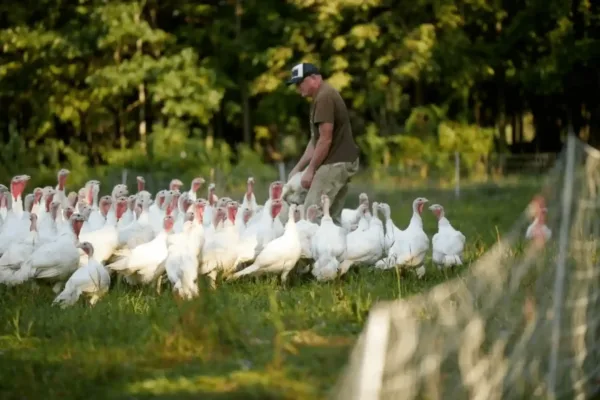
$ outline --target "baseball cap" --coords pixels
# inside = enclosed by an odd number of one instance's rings
[[[305,77],[312,75],[319,74],[318,68],[314,65],[310,63],[300,63],[293,67],[291,71],[291,78],[287,81],[287,85],[300,83]]]

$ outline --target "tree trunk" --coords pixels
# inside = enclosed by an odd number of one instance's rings
[[[245,61],[241,57],[241,51],[238,54],[238,65],[239,77],[238,82],[241,98],[242,114],[243,112],[242,121],[243,139],[246,144],[250,146],[252,145],[252,130],[250,114],[250,102],[248,88],[248,84],[246,78]],[[237,42],[241,39],[242,33],[242,21],[243,11],[242,0],[236,0],[235,7],[235,29]]]
[[[141,82],[138,86],[139,118],[139,122],[138,129],[139,137],[143,154],[147,154],[147,136],[146,113],[146,90],[145,83]],[[136,43],[137,51],[140,56],[142,53],[143,43],[142,39],[138,39]]]
[[[522,144],[524,140],[523,118],[523,117],[522,113],[523,112],[519,111],[516,116],[516,129],[515,134],[516,142],[520,144]]]

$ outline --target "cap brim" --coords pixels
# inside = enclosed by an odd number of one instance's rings
[[[287,85],[296,84],[302,81],[302,78],[294,77],[296,78],[289,79],[286,83]]]

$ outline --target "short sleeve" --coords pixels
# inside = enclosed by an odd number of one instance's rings
[[[317,125],[321,123],[334,123],[334,102],[330,95],[319,99],[315,104],[315,108],[314,112],[313,123]]]

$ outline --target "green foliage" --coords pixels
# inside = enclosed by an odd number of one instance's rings
[[[364,135],[358,139],[359,146],[371,164],[372,175],[375,180],[379,180],[384,176],[387,169],[391,167],[402,171],[412,168],[420,169],[421,177],[426,179],[433,170],[437,176],[453,178],[455,160],[454,155],[456,151],[459,155],[462,169],[461,174],[466,177],[485,173],[484,162],[493,149],[494,129],[490,128],[483,128],[476,125],[462,123],[446,119],[444,110],[435,106],[428,106],[415,108],[408,119],[405,128],[406,134],[401,134],[386,136],[381,136],[375,124],[369,124]]]
[[[557,151],[568,116],[593,140],[600,141],[599,125],[594,123],[600,116],[597,71],[600,66],[600,6],[587,0],[573,4],[561,1],[508,3],[477,0],[418,1],[401,8],[389,8],[382,0],[290,0],[268,3],[232,1],[219,5],[195,4],[186,0],[140,0],[130,1],[17,4],[2,7],[5,24],[0,31],[0,100],[4,113],[0,118],[1,152],[8,159],[3,171],[37,168],[54,171],[64,166],[83,171],[134,166],[143,169],[167,168],[223,168],[226,173],[233,171],[237,143],[245,142],[244,151],[256,150],[255,157],[240,153],[237,158],[258,161],[282,155],[287,160],[299,157],[307,138],[308,103],[284,83],[291,66],[298,61],[318,62],[326,79],[341,92],[351,110],[356,133],[371,165],[404,165],[395,158],[417,155],[431,167],[442,169],[442,152],[455,151],[478,155],[464,160],[467,172],[475,168],[475,158],[490,151],[490,132],[495,129],[497,149],[506,147],[504,126],[532,112],[536,130],[536,146],[541,150]],[[35,149],[36,157],[21,157],[22,149]],[[381,151],[389,146],[399,153]],[[464,148],[451,143],[468,142]]]

